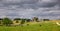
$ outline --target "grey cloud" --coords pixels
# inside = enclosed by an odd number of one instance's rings
[[[4,6],[16,5],[18,6],[18,5],[24,8],[28,8],[26,7],[31,8],[35,8],[46,7],[52,7],[56,5],[57,3],[57,1],[55,0],[56,1],[50,0],[51,1],[45,0],[43,0],[39,2],[39,0],[3,0],[2,3]]]
[[[37,0],[12,0],[14,1],[10,0],[2,0],[0,3],[0,16],[2,17],[8,15],[6,16],[14,18],[16,17],[27,18],[31,18],[35,16],[39,17],[40,18],[44,18],[55,19],[59,18],[60,14],[59,15],[60,11],[60,7],[59,6],[60,4],[58,2],[60,1],[54,0],[39,0],[41,1]],[[2,15],[3,15],[4,16],[2,16]]]
[[[4,0],[1,2],[6,3],[13,3],[11,4],[17,3],[28,4],[36,3],[38,0]]]

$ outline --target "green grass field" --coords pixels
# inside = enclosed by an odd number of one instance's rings
[[[22,26],[18,26],[14,27],[14,26],[9,27],[5,26],[0,26],[0,31],[60,31],[60,26],[56,25],[55,23],[49,22],[42,22],[35,24],[31,25],[31,24],[27,26],[28,25],[24,25],[22,28]]]

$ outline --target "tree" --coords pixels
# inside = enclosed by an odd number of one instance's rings
[[[21,24],[24,24],[26,19],[22,19]]]
[[[10,19],[6,17],[6,18],[3,19],[3,24],[7,26],[9,26],[14,22],[10,21],[12,20]]]
[[[33,20],[37,22],[39,22],[38,19],[38,17],[34,17]]]
[[[16,18],[13,20],[17,22],[15,23],[19,23],[19,20],[22,20],[20,18]]]
[[[3,20],[1,17],[0,20]]]
[[[13,20],[22,20],[20,18],[16,18]]]
[[[2,24],[2,20],[4,19],[0,18],[0,24]]]
[[[43,19],[43,21],[49,21],[49,19]]]
[[[32,20],[30,19],[26,19],[26,22],[30,22]]]
[[[3,21],[0,21],[0,25],[2,22]]]

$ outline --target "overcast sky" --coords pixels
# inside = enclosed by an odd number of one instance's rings
[[[60,0],[0,0],[0,16],[1,18],[7,16],[11,18],[17,18],[15,17],[24,18],[29,18],[38,17],[42,19],[44,18],[53,19],[60,19]]]

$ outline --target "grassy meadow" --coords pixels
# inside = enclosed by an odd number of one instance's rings
[[[60,31],[60,26],[59,26],[54,22],[60,22],[58,21],[45,21],[43,22],[32,22],[26,23],[22,26],[9,26],[11,27],[5,26],[0,26],[0,31]],[[30,25],[25,25],[28,24]]]

